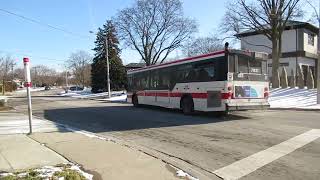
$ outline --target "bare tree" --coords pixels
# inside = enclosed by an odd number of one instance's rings
[[[14,75],[13,76],[18,79],[23,80],[24,78],[24,69],[22,68],[18,68],[14,69],[14,73],[13,71]]]
[[[168,56],[173,51],[181,46],[183,42],[189,38],[193,33],[197,31],[197,26],[194,20],[183,17],[183,10],[181,0],[136,0],[136,1],[133,7],[127,8],[120,11],[115,21],[118,29],[120,39],[124,41],[125,44],[138,51],[141,57],[147,66],[158,63],[162,63]]]
[[[186,45],[184,49],[184,52],[188,57],[197,55],[206,54],[214,51],[221,50],[224,48],[223,43],[221,40],[214,36],[210,37],[200,37],[192,40]]]
[[[11,81],[14,79],[11,79],[12,75],[10,78],[9,73],[13,73],[12,70],[12,68],[14,64],[14,59],[9,56],[5,56],[7,57],[0,57],[0,75],[2,82],[2,92],[4,93],[6,88],[5,86],[7,81],[11,80]]]
[[[32,84],[39,86],[52,85],[56,84],[56,80],[58,75],[55,69],[49,68],[48,66],[44,65],[38,65],[31,68],[31,77],[34,83]]]
[[[76,52],[71,54],[71,55],[68,61],[67,62],[69,68],[71,69],[75,79],[76,83],[82,85],[82,86],[86,86],[90,85],[91,75],[90,63],[91,63],[93,58],[92,57],[91,55],[84,51],[78,51]]]
[[[279,59],[281,55],[281,40],[282,34],[286,27],[288,20],[296,17],[301,16],[301,12],[298,6],[299,0],[256,0],[252,1],[242,0],[236,0],[227,6],[228,8],[226,13],[224,19],[223,23],[225,30],[237,33],[241,31],[250,30],[254,30],[259,32],[265,35],[272,43],[272,87],[279,87],[279,82],[276,76],[279,66]]]

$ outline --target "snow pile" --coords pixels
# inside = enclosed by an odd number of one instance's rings
[[[0,101],[5,102],[7,102],[8,98],[7,96],[0,96]]]
[[[320,109],[320,105],[316,105],[317,99],[317,89],[305,89],[287,88],[283,89],[279,88],[275,89],[272,89],[270,93],[271,93],[269,99],[270,107],[273,108],[290,108],[309,109]]]
[[[188,180],[200,180],[192,176],[187,173],[185,173],[185,172],[181,170],[177,170],[176,173],[177,177],[184,178]]]
[[[118,102],[127,102],[127,94],[117,94],[119,95],[114,95],[110,98],[100,99],[99,100],[103,101]]]

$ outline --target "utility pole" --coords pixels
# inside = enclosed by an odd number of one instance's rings
[[[12,63],[11,65],[12,77],[11,86],[12,84],[12,89],[11,89],[13,92],[14,88],[14,81],[13,83],[14,77],[14,67],[16,64],[17,63]]]
[[[320,43],[319,41],[320,37],[320,0],[319,1],[319,7],[318,7],[319,9],[317,15],[318,15],[317,19],[318,17],[318,35],[317,42],[318,48],[317,46],[318,54],[317,70],[317,104],[320,104],[320,47],[319,43]]]
[[[110,81],[110,77],[109,68],[109,61],[108,54],[109,56],[108,49],[108,38],[106,33],[105,39],[105,43],[106,51],[105,56],[107,63],[107,82],[108,94],[108,98],[111,98]]]
[[[66,88],[67,93],[68,91],[68,71],[66,71],[65,74]]]
[[[38,71],[37,73],[37,67],[34,67],[35,71],[34,82],[36,83],[34,83],[37,88],[38,81],[36,80],[38,80],[37,75]]]
[[[106,51],[105,56],[107,63],[107,82],[108,94],[108,98],[111,98],[111,94],[110,81],[110,72],[109,61],[108,54],[109,56],[108,47],[109,49],[108,40],[108,31],[105,36],[105,45]],[[93,33],[93,31],[89,31],[89,33]]]

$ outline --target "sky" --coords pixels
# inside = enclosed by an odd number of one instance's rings
[[[9,14],[0,11],[0,20],[1,24],[0,29],[0,56],[4,56],[9,55],[16,59],[17,67],[22,67],[22,58],[26,56],[30,58],[32,65],[44,64],[48,66],[62,71],[65,63],[71,53],[79,50],[83,50],[93,54],[92,49],[94,46],[95,35],[88,32],[91,31],[97,32],[97,28],[102,26],[106,20],[116,16],[117,12],[124,8],[129,7],[133,4],[134,0],[56,0],[52,1],[36,0],[1,0],[0,9],[6,10],[26,17],[34,19],[43,23],[55,26],[71,32],[77,35],[72,35],[27,21]],[[210,34],[217,30],[225,11],[225,5],[227,1],[219,0],[183,0],[183,5],[185,16],[195,19],[199,26],[199,31],[195,36],[205,36]],[[128,49],[123,49],[121,56],[124,64],[135,62],[139,62],[141,59],[136,52]]]

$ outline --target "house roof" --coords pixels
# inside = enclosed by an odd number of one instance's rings
[[[291,20],[286,23],[286,27],[285,30],[295,29],[299,29],[304,28],[309,30],[314,33],[318,34],[319,28],[307,22],[295,21],[294,21]],[[261,31],[255,30],[254,29],[250,30],[244,31],[235,35],[237,37],[244,37],[254,35],[261,34]]]
[[[147,65],[144,63],[130,63],[124,66],[127,68],[139,68],[144,67]]]

